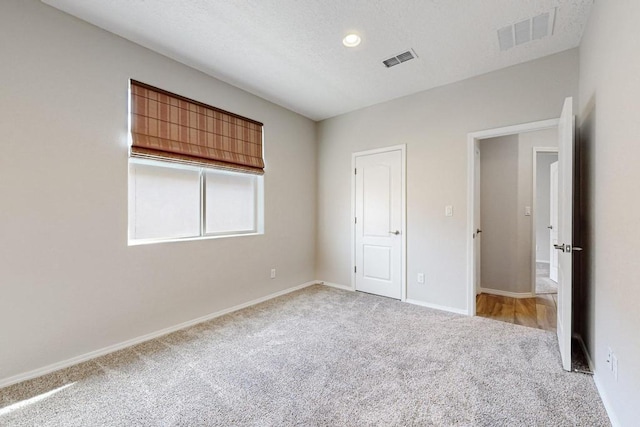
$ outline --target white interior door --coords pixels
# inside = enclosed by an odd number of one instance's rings
[[[475,163],[474,202],[474,214],[475,228],[473,236],[474,240],[474,252],[475,258],[474,262],[475,274],[475,287],[476,295],[480,293],[481,285],[481,215],[481,166],[480,158],[481,154],[479,145],[479,141],[475,141]]]
[[[402,192],[402,150],[394,150],[372,154],[358,155],[355,159],[356,170],[355,181],[355,286],[356,290],[398,299],[402,299],[402,235],[403,231],[402,208],[403,199]]]
[[[556,250],[554,245],[558,244],[558,162],[553,162],[550,166],[550,223],[549,227],[550,239],[550,279],[556,282],[558,281],[558,251]]]
[[[573,200],[574,128],[575,124],[572,105],[572,98],[567,98],[564,103],[559,124],[558,186],[558,243],[555,247],[558,253],[558,290],[557,333],[563,368],[567,371],[571,370],[572,309],[572,252]]]

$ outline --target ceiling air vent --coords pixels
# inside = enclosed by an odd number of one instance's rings
[[[392,67],[401,63],[408,61],[417,57],[414,50],[412,49],[409,50],[382,61],[384,65],[388,68]]]
[[[517,46],[552,35],[556,12],[556,8],[549,12],[541,14],[531,18],[504,27],[498,30],[498,38],[500,49],[505,51]]]

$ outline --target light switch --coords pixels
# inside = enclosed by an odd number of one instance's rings
[[[449,205],[445,206],[445,216],[450,217],[454,216],[453,215],[453,207],[452,205]]]
[[[529,206],[525,206],[525,216],[531,216],[531,207]]]

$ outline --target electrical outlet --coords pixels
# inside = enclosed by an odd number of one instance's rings
[[[449,205],[445,206],[445,216],[450,217],[454,216],[453,215],[453,207],[452,205]]]
[[[274,268],[272,269],[271,270],[270,277],[271,279],[275,279],[276,277],[276,269]]]
[[[611,362],[612,370],[615,381],[617,382],[618,378],[618,360],[616,355],[612,353]]]
[[[417,282],[420,284],[424,284],[425,282],[425,278],[424,273],[418,273],[417,276]]]

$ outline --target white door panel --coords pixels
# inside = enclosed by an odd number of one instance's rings
[[[375,279],[389,281],[391,278],[392,248],[385,246],[381,246],[363,245],[363,276],[368,279]]]
[[[573,115],[572,98],[567,98],[564,104],[559,124],[558,187],[558,250],[558,290],[557,333],[563,368],[567,371],[571,370],[572,311],[572,252],[573,200],[573,180],[575,119]]]
[[[398,299],[402,298],[402,209],[402,153],[400,149],[386,152],[360,155],[355,158],[356,171],[355,186],[355,212],[356,216],[355,227],[355,286],[356,290]]]
[[[365,167],[361,167],[363,199],[363,213],[362,217],[363,229],[363,235],[370,237],[388,237],[388,233],[392,226],[391,221],[391,183],[390,179],[391,171],[389,166],[384,164],[376,164],[376,165]]]

